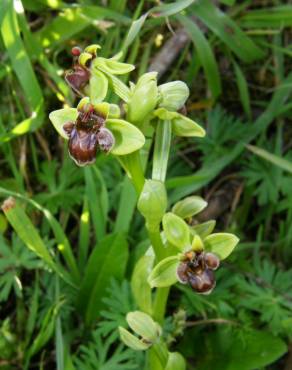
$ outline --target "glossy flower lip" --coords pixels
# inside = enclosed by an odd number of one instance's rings
[[[88,106],[83,106],[83,110],[79,111],[77,118],[75,122],[69,121],[63,125],[63,129],[69,137],[68,150],[71,157],[78,166],[83,166],[94,163],[96,159],[96,156],[98,149],[107,153],[113,147],[115,140],[111,132],[104,127],[105,123],[106,117],[96,111],[93,106],[89,104]]]
[[[107,116],[103,110],[99,110],[93,105],[89,103],[88,99],[85,98],[77,107],[78,115],[75,122],[68,122],[64,124],[63,129],[69,137],[68,150],[71,157],[79,167],[94,163],[96,159],[96,155],[98,150],[108,153],[114,145],[115,140],[111,132],[104,127]]]
[[[195,292],[202,294],[209,294],[214,288],[216,284],[215,276],[213,270],[216,270],[219,266],[220,262],[218,257],[212,253],[198,252],[189,251],[191,252],[185,253],[185,259],[178,265],[177,270],[177,276],[179,281],[184,284],[189,284]]]

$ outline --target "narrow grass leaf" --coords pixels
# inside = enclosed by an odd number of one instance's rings
[[[14,198],[10,197],[3,202],[2,209],[9,222],[19,237],[25,244],[26,246],[36,254],[54,270],[59,272],[59,270],[47,248],[40,236],[37,230],[34,226],[25,212],[16,201]]]
[[[264,7],[261,9],[254,9],[256,10],[249,9],[249,11],[244,13],[239,20],[240,25],[248,29],[253,28],[276,28],[281,29],[284,27],[292,27],[292,5],[282,5],[284,6],[270,7]]]
[[[243,107],[244,111],[247,116],[250,121],[251,119],[251,113],[250,98],[249,91],[246,79],[244,74],[238,64],[234,61],[233,62],[235,72],[236,80],[239,92],[241,103]]]
[[[52,22],[44,26],[41,30],[36,32],[36,36],[38,40],[43,47],[50,47],[61,44],[89,26],[95,23],[99,20],[102,20],[106,18],[109,20],[114,20],[120,22],[128,23],[129,19],[121,14],[118,13],[104,7],[94,6],[81,6],[83,7],[65,8],[57,15],[59,16],[53,18]]]
[[[167,17],[178,13],[191,5],[195,0],[180,0],[169,4],[165,4],[158,6],[154,7],[144,14],[138,19],[132,22],[132,24],[129,30],[122,49],[124,50],[128,48],[131,43],[132,43],[139,33],[149,15],[152,15],[156,17]]]
[[[258,156],[264,159],[282,169],[292,174],[292,162],[285,159],[277,155],[271,153],[263,149],[256,146],[251,145],[247,145],[247,148],[252,152]]]
[[[213,98],[216,99],[220,95],[221,91],[221,82],[220,75],[217,63],[211,47],[208,41],[199,28],[194,22],[185,16],[179,15],[177,17],[188,33],[194,44],[202,66],[205,72],[209,87],[212,93]]]
[[[223,42],[242,60],[246,62],[251,62],[257,59],[263,58],[265,54],[240,28],[228,15],[219,9],[209,0],[197,0],[192,7],[193,14],[199,17],[219,38]]]

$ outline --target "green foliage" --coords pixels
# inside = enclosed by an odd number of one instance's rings
[[[90,256],[84,273],[78,297],[77,304],[80,310],[84,315],[85,320],[88,325],[98,318],[99,312],[103,306],[102,299],[105,293],[107,285],[112,278],[121,279],[124,274],[128,257],[128,247],[125,238],[120,234],[112,234],[104,238],[93,250]]]
[[[44,267],[42,262],[29,250],[25,247],[22,241],[14,234],[12,236],[11,245],[7,244],[7,241],[0,235],[0,255],[1,253],[0,269],[1,273],[0,278],[0,300],[5,301],[7,300],[11,291],[13,290],[17,297],[22,297],[22,293],[23,287],[21,281],[21,274],[23,269],[31,270],[40,268]]]
[[[215,370],[228,369],[250,370],[257,369],[275,361],[278,358],[286,352],[286,346],[282,340],[266,332],[258,331],[228,330],[220,330],[206,337],[206,345],[211,349],[207,356],[202,356],[198,369],[202,369],[211,368]]]
[[[106,338],[101,334],[101,330],[97,329],[92,332],[92,341],[80,347],[78,355],[73,358],[73,362],[78,370],[94,370],[98,368],[106,370],[131,370],[138,369],[135,353],[129,349],[125,349],[123,345],[119,345],[114,349],[116,337],[114,333]]]
[[[18,208],[8,224],[3,213],[0,222],[0,309],[0,369],[114,370],[143,369],[151,362],[151,370],[170,368],[185,369],[184,358],[187,368],[223,370],[277,369],[287,367],[287,347],[291,342],[291,278],[292,209],[291,186],[291,100],[290,47],[291,5],[243,1],[223,0],[215,3],[210,0],[165,0],[157,6],[155,1],[136,1],[114,0],[96,1],[2,0],[0,4],[0,104],[1,198],[15,197]],[[75,108],[78,103],[62,76],[71,66],[70,49],[76,45],[100,44],[89,89],[85,89],[95,105],[110,100],[108,123],[116,138],[116,152],[111,155],[97,154],[96,164],[81,170],[71,162],[63,143],[47,119],[49,111]],[[234,234],[240,236],[241,242],[216,272],[216,287],[209,296],[194,293],[189,286],[178,283],[176,271],[182,247],[195,248],[203,245],[224,259],[234,247],[235,237],[227,237],[222,250],[222,237]],[[135,210],[139,191],[144,187],[144,176],[165,184],[169,211],[180,218],[188,237],[186,242],[175,225],[169,230],[159,225],[166,206],[165,199],[161,199],[161,214],[155,214],[154,207],[147,211],[157,224],[148,235],[141,215]],[[163,332],[160,343],[145,354],[126,348],[119,340],[118,326],[127,328],[126,315],[137,310],[145,312],[161,325]],[[174,262],[166,273],[173,287],[151,289],[147,281],[148,276],[163,280],[165,260]],[[147,87],[138,83],[139,77],[147,76],[148,66],[153,62],[159,72]],[[69,139],[63,129],[64,117],[53,122],[63,138]],[[141,113],[135,108],[144,105],[143,122],[137,122],[138,128],[130,126]],[[86,49],[81,62],[92,60],[92,50]],[[147,94],[151,95],[147,102],[142,100]],[[176,42],[170,49],[168,40]],[[125,154],[139,149],[135,155]]]

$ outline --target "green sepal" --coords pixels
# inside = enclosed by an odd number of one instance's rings
[[[105,70],[105,71],[114,75],[122,75],[130,72],[135,69],[135,66],[130,64],[124,63],[119,62],[114,59],[108,59],[100,57],[99,57],[95,59],[94,59],[92,64],[94,68]]]
[[[198,196],[190,196],[178,202],[173,206],[172,211],[174,213],[180,217],[184,219],[189,218],[201,212],[208,204],[204,199]]]
[[[155,343],[160,336],[162,331],[160,326],[153,320],[151,316],[143,312],[139,311],[135,311],[133,312],[129,312],[126,317],[127,322],[130,327],[133,331],[135,333],[139,336],[141,337],[148,342]]]
[[[177,273],[177,269],[180,262],[180,260],[179,256],[171,256],[164,259],[157,264],[151,272],[148,278],[148,282],[151,287],[151,288],[158,287],[166,287],[170,286],[174,284],[178,281]]]
[[[209,251],[215,254],[222,260],[226,258],[230,255],[237,244],[238,244],[239,240],[235,235],[228,233],[215,233],[208,236],[204,239],[204,244],[206,252],[207,251]]]
[[[201,137],[205,136],[205,130],[199,125],[195,122],[189,118],[177,112],[168,111],[167,109],[163,108],[157,108],[153,113],[154,116],[159,118],[162,120],[172,120],[172,125],[173,131],[177,136],[188,137]]]
[[[138,201],[138,209],[143,216],[145,217],[146,221],[147,227],[151,229],[156,229],[159,225],[166,210],[167,206],[167,196],[165,186],[163,182],[156,180],[149,179],[151,180],[146,180]]]
[[[190,249],[190,234],[189,227],[184,220],[179,217],[173,213],[169,212],[164,215],[162,220],[163,226],[164,234],[167,240],[182,251],[186,251],[186,250]]]
[[[151,345],[151,343],[144,343],[143,341],[132,334],[127,330],[122,327],[119,327],[119,332],[121,341],[126,345],[134,350],[138,351],[143,350],[147,350]]]
[[[118,119],[108,119],[106,122],[106,127],[111,131],[115,138],[115,143],[112,149],[111,148],[111,153],[117,155],[125,155],[133,152],[141,148],[145,143],[145,138],[141,131],[133,125],[128,122],[124,120]]]
[[[97,70],[93,70],[91,74],[89,85],[89,93],[92,104],[98,103],[103,101],[107,94],[108,90],[108,80],[105,75],[101,72]]]
[[[171,111],[176,111],[183,107],[189,95],[189,88],[184,82],[180,81],[173,81],[161,85],[157,88],[160,94],[160,101],[159,106]]]
[[[49,118],[51,121],[56,130],[64,139],[68,140],[68,137],[66,133],[63,128],[64,124],[68,122],[75,122],[77,118],[78,114],[78,113],[77,109],[73,108],[64,108],[66,109],[61,109],[54,111],[49,114]]]
[[[195,122],[189,118],[181,114],[177,113],[177,115],[172,121],[173,132],[178,136],[187,137],[204,137],[205,135],[205,130],[199,125]]]

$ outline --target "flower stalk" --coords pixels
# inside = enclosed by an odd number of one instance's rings
[[[125,84],[120,77],[134,70],[134,65],[121,62],[122,53],[107,59],[99,56],[100,45],[91,45],[83,50],[75,47],[72,51],[75,63],[72,69],[66,76],[66,80],[76,94],[83,97],[76,108],[61,109],[51,113],[50,118],[57,131],[68,143],[69,154],[78,167],[94,163],[97,154],[112,155],[118,160],[135,187],[138,197],[137,207],[144,219],[151,245],[144,256],[138,261],[133,273],[132,288],[138,307],[143,310],[127,313],[126,320],[132,332],[123,327],[119,328],[121,340],[132,349],[140,351],[147,351],[147,370],[158,370],[185,369],[185,360],[178,352],[169,352],[163,334],[163,327],[170,287],[177,282],[189,285],[196,293],[208,293],[215,287],[215,276],[213,271],[219,267],[220,261],[231,253],[238,241],[234,235],[225,233],[211,234],[216,223],[212,222],[193,226],[184,220],[190,220],[206,207],[207,203],[198,196],[189,197],[175,204],[170,213],[165,184],[169,155],[173,135],[181,137],[203,137],[206,131],[195,122],[180,112],[185,112],[184,105],[189,95],[189,89],[183,81],[174,81],[158,86],[156,72],[143,73],[135,83]],[[119,106],[107,100],[109,90],[121,100]],[[152,170],[150,166],[151,144],[154,144]],[[150,179],[145,176],[150,171],[153,175]],[[156,288],[155,294],[150,290]]]

